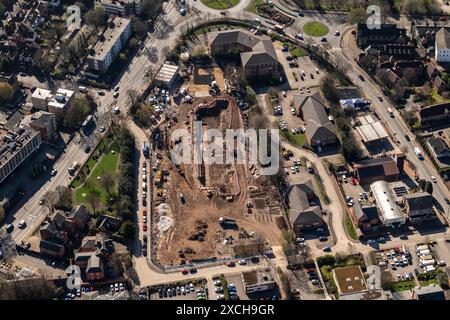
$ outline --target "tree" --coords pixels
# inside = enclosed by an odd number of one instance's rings
[[[368,15],[365,8],[354,8],[352,9],[351,9],[348,16],[348,20],[350,24],[354,24],[366,22]]]
[[[139,19],[134,19],[133,22],[133,30],[136,35],[141,39],[143,39],[146,35],[148,30],[148,26],[146,23]]]
[[[122,224],[120,228],[120,232],[124,238],[128,239],[129,240],[133,239],[136,233],[136,228],[133,222],[129,220],[127,220]]]
[[[91,191],[87,196],[87,200],[93,210],[94,216],[96,213],[96,209],[100,204],[100,197],[97,191]]]
[[[327,74],[321,81],[320,83],[321,89],[327,99],[333,103],[337,102],[339,98],[339,95],[335,83],[334,79],[331,75]]]
[[[10,100],[12,98],[13,94],[13,89],[11,85],[5,82],[0,82],[0,102],[6,102]]]
[[[428,181],[425,183],[424,190],[424,191],[429,193],[430,194],[434,193],[433,192],[433,186],[432,182]]]
[[[56,60],[51,58],[47,53],[44,57],[40,55],[35,58],[34,59],[34,67],[36,68],[43,73],[47,75],[49,75],[54,69],[55,63],[56,65]]]
[[[68,187],[64,186],[57,186],[55,190],[57,194],[57,198],[56,207],[59,208],[67,210],[71,210],[73,206],[73,202],[72,193],[70,189]]]
[[[85,21],[88,25],[92,25],[96,27],[97,28],[102,26],[106,24],[107,18],[104,8],[102,6],[98,6],[86,13],[85,18],[84,16]]]
[[[141,9],[140,17],[144,20],[154,20],[163,10],[162,3],[164,2],[161,0],[144,0],[142,4]]]
[[[5,218],[5,213],[4,208],[0,206],[0,225],[2,224]]]
[[[111,190],[112,187],[114,186],[115,180],[113,176],[110,172],[106,172],[101,176],[100,183],[102,186],[107,192],[110,197],[112,195]]]
[[[74,100],[72,104],[68,109],[67,113],[63,119],[63,125],[68,128],[75,129],[79,127],[86,118],[88,114],[92,111],[92,105],[89,100],[86,96],[77,96]]]

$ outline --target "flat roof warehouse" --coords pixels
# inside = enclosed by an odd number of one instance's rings
[[[158,73],[155,78],[155,82],[159,85],[164,85],[168,87],[170,87],[178,73],[179,69],[179,67],[171,64],[165,63],[158,72]]]

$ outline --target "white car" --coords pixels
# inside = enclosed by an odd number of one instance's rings
[[[301,40],[305,39],[304,38],[302,34],[296,34],[296,38],[297,38]]]
[[[180,15],[182,15],[186,14],[186,9],[185,8],[181,8],[179,11]]]
[[[117,86],[115,86],[113,90],[117,92],[117,90],[118,92],[120,88],[118,84]]]
[[[282,93],[283,97],[286,97],[287,96],[285,91],[280,92]]]
[[[254,18],[253,19],[254,22],[258,22],[259,24],[260,20],[260,19],[256,17]]]
[[[120,108],[121,107],[117,106],[113,109],[113,114],[118,114],[120,112]]]
[[[118,98],[119,94],[119,92],[115,92],[113,95],[114,98]]]
[[[433,183],[437,183],[436,177],[435,176],[431,176],[431,179]]]
[[[243,260],[239,260],[238,264],[239,262],[239,265],[246,265],[247,264],[246,260],[242,259]],[[287,172],[289,172],[288,170]]]

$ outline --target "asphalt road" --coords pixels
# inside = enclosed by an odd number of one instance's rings
[[[342,43],[342,51],[337,50],[333,51],[335,61],[343,59],[349,62],[351,66],[346,74],[354,83],[358,85],[364,94],[372,101],[372,105],[383,122],[387,124],[390,128],[397,136],[400,141],[401,146],[406,147],[406,154],[408,158],[415,166],[421,178],[431,182],[431,176],[435,176],[438,182],[433,185],[433,195],[440,204],[446,213],[448,220],[450,217],[450,212],[449,207],[444,199],[449,197],[449,192],[444,183],[441,177],[430,161],[426,160],[420,160],[414,152],[414,148],[420,146],[414,140],[414,135],[407,126],[400,114],[378,87],[367,73],[358,66],[348,45],[350,40],[353,35],[347,31],[344,36]],[[388,115],[388,107],[395,111],[395,118]],[[366,81],[362,81],[357,78],[362,75]],[[405,137],[407,135],[412,139],[408,142]],[[382,103],[378,98],[378,96],[384,97]]]

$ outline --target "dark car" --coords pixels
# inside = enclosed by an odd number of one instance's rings
[[[319,237],[319,241],[323,242],[328,240],[328,238],[324,236],[320,236],[322,237]]]
[[[12,224],[7,224],[6,226],[6,230],[9,234],[10,233],[14,230],[14,225]]]
[[[90,146],[86,146],[84,149],[85,153],[89,153],[91,151],[91,147]]]
[[[361,81],[365,81],[365,78],[361,75],[358,76],[358,77]]]
[[[143,241],[146,242],[147,242],[148,238],[147,239],[147,235],[144,235],[143,237]]]
[[[259,263],[260,259],[257,257],[252,257],[251,260],[251,262],[255,263]]]
[[[408,141],[411,141],[410,137],[408,136],[410,135],[405,135],[405,139]]]
[[[322,37],[321,40],[321,42],[327,42],[327,38],[326,37]]]
[[[197,269],[194,267],[193,267],[189,269],[189,271],[192,275],[193,274],[197,272]]]
[[[164,290],[160,289],[159,288],[158,293],[159,298],[163,298],[163,291]]]
[[[294,57],[292,56],[288,56],[285,58],[289,61],[295,60],[294,59]]]

